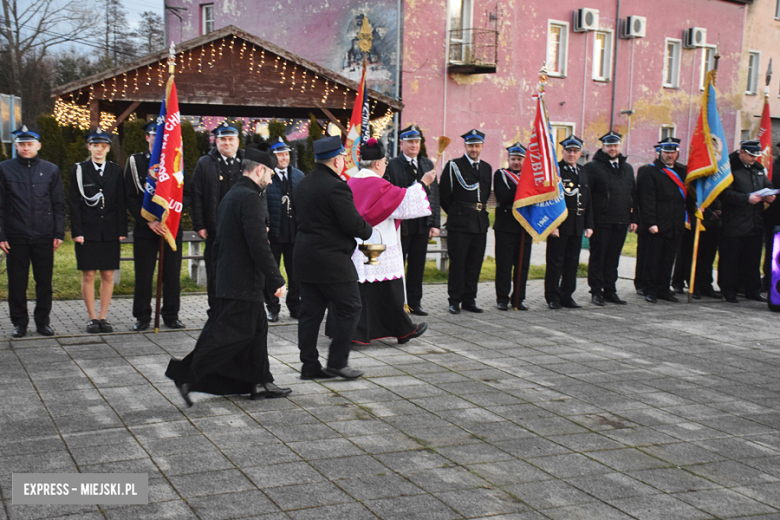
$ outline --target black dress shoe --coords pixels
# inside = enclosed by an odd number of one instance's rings
[[[13,332],[13,338],[20,338],[24,337],[27,333],[27,327],[25,326],[16,326]]]
[[[755,294],[746,295],[746,299],[756,301],[762,302],[766,302],[767,298],[760,293],[753,293]]]
[[[86,332],[92,334],[101,332],[100,331],[100,324],[99,320],[95,319],[91,319],[93,320],[88,320],[86,328]]]
[[[412,339],[416,338],[422,335],[426,331],[428,327],[426,323],[422,321],[417,327],[414,332],[407,336],[402,338],[398,338],[398,344],[403,344],[407,343]]]
[[[654,295],[650,294],[646,294],[645,296],[645,300],[650,303],[654,303],[653,304],[657,303],[657,299]]]
[[[290,314],[291,318],[296,319],[296,320],[300,318],[300,312],[298,309],[294,310],[290,309]]]
[[[416,305],[418,306],[410,306],[410,313],[418,316],[428,316],[428,313],[424,311],[420,305]]]
[[[303,380],[328,379],[331,379],[337,376],[324,372],[321,368],[318,372],[311,374],[301,374],[300,378]]]
[[[185,326],[180,320],[176,319],[175,320],[165,321],[165,325],[169,328],[174,329],[181,329],[185,328]]]
[[[714,289],[710,289],[701,292],[701,295],[721,300],[725,297],[723,295],[721,292],[713,290]]]
[[[279,313],[280,312],[276,311],[269,310],[267,316],[268,314],[268,322],[278,322],[279,320]]]
[[[503,311],[507,311],[508,309],[508,304],[506,303],[498,303],[497,305],[497,309]]]
[[[150,321],[148,321],[138,320],[135,324],[133,328],[134,331],[139,332],[146,330],[150,327]]]
[[[105,333],[112,333],[113,331],[113,327],[111,323],[106,319],[102,319],[98,321],[99,325],[99,328],[100,332]]]
[[[528,307],[522,302],[524,301],[519,301],[515,310],[522,311],[527,311],[528,309]]]
[[[193,402],[189,396],[191,387],[191,385],[187,383],[182,383],[181,385],[177,384],[177,387],[188,408],[193,406]]]
[[[739,300],[735,297],[737,296],[726,296],[725,298],[727,302],[732,303],[739,303]]]
[[[672,285],[672,289],[673,289],[675,293],[680,294],[684,294],[685,292],[684,287],[681,285]]]
[[[459,306],[456,304],[450,304],[449,307],[449,313],[454,314],[460,314],[461,312]]]
[[[679,302],[678,298],[672,294],[667,294],[665,295],[659,295],[658,298],[669,302]]]
[[[571,300],[567,302],[562,302],[561,305],[566,308],[572,309],[576,309],[583,308],[573,300]]]
[[[644,296],[645,294],[645,290],[640,288],[639,287],[636,291],[637,295]]]
[[[462,304],[462,309],[473,313],[484,313],[483,309],[477,306],[475,302],[470,304]]]
[[[701,300],[702,297],[700,292],[697,290],[696,290],[692,293],[691,297],[692,299],[697,300]]]
[[[44,336],[53,336],[56,334],[55,333],[51,326],[47,324],[48,325],[37,326],[36,330],[40,334]]]
[[[553,310],[558,310],[562,308],[562,304],[556,301],[553,301],[548,303],[549,308]]]
[[[605,306],[605,301],[602,295],[596,294],[595,293],[592,297],[592,303],[598,306]]]
[[[255,385],[255,386],[249,397],[250,400],[257,400],[271,398],[277,398],[284,397],[291,394],[292,390],[289,388],[281,388],[271,382],[268,383]]]
[[[363,376],[364,372],[361,371],[348,366],[340,369],[337,369],[329,367],[323,367],[322,371],[335,377],[340,377],[344,379],[350,380],[359,378]]]
[[[620,305],[626,305],[627,303],[626,301],[619,298],[617,294],[606,294],[603,298],[605,302],[608,302]]]

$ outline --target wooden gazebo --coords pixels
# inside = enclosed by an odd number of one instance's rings
[[[176,46],[176,83],[181,115],[261,118],[304,119],[312,113],[320,119],[328,119],[345,131],[357,93],[358,84],[342,76],[233,26],[228,26]],[[158,114],[167,76],[167,61],[169,53],[167,49],[133,62],[54,89],[55,115],[60,122],[85,127],[101,126],[113,130],[132,114],[142,119]],[[389,121],[393,113],[403,110],[403,103],[369,88],[371,119]]]

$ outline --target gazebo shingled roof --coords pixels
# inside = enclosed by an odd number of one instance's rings
[[[327,118],[343,128],[349,119],[358,88],[357,83],[233,26],[228,26],[176,46],[176,83],[181,115],[265,118],[308,118],[310,112],[322,119]],[[58,98],[60,107],[82,110],[89,109],[90,126],[97,126],[101,111],[112,114],[117,118],[113,128],[134,112],[141,118],[158,113],[167,75],[168,50],[163,50],[135,61],[53,89],[52,96]],[[372,120],[403,110],[403,103],[369,88],[368,92]]]

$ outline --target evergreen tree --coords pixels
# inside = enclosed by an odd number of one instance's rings
[[[278,137],[282,137],[285,142],[289,144],[285,136],[285,128],[286,128],[284,123],[275,119],[269,122],[268,127],[269,137],[268,142],[272,143],[277,141]]]
[[[145,132],[143,128],[147,122],[141,119],[136,119],[136,120],[124,123],[124,139],[122,144],[125,155],[128,157],[133,154],[148,151],[148,144]]]
[[[211,149],[210,133],[207,131],[196,132],[198,152],[200,156],[207,155]]]
[[[191,176],[194,170],[196,162],[201,156],[198,145],[198,137],[191,122],[184,119],[181,124],[182,140],[184,151],[184,157],[185,173]]]
[[[41,158],[56,165],[62,170],[66,159],[67,151],[67,146],[63,136],[61,127],[53,116],[42,115],[37,118],[37,127],[41,137],[40,141],[42,146],[39,154]]]
[[[313,142],[323,137],[323,133],[322,128],[313,114],[310,113],[309,129],[306,141],[306,149],[303,153],[299,154],[299,168],[306,173],[310,172],[314,167],[314,163]]]

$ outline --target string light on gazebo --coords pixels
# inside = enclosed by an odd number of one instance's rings
[[[82,130],[88,130],[90,127],[90,112],[88,107],[82,106],[74,102],[68,103],[56,98],[54,108],[54,116],[60,126],[72,126]],[[116,115],[106,112],[100,112],[99,125],[101,129],[106,130],[112,126],[116,120]]]

